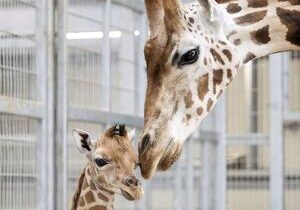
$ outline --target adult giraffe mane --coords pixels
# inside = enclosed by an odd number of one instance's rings
[[[144,117],[144,127],[139,143],[139,156],[143,178],[151,178],[157,170],[167,170],[179,157],[183,143],[214,107],[218,99],[231,82],[240,68],[251,60],[277,52],[300,49],[300,0],[199,0],[185,6],[178,0],[145,0],[149,22],[150,36],[145,45],[145,56],[147,64],[147,86]]]

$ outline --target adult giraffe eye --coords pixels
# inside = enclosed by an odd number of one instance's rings
[[[100,167],[102,167],[108,164],[110,162],[104,159],[95,159],[96,164]]]
[[[189,51],[183,55],[179,63],[179,66],[181,66],[195,63],[198,60],[199,56],[199,47],[198,47],[194,49]]]

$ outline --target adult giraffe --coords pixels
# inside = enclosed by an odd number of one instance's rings
[[[219,97],[235,76],[237,71],[244,64],[256,58],[271,54],[276,52],[300,49],[300,0],[199,0],[183,7],[179,0],[145,0],[149,20],[150,36],[145,46],[145,55],[147,63],[147,73],[148,83],[146,95],[144,128],[139,143],[139,156],[143,178],[151,178],[157,170],[166,170],[177,160],[180,155],[183,143],[212,109]]]

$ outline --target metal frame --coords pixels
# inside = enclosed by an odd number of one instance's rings
[[[273,210],[283,210],[284,208],[284,157],[283,153],[284,149],[283,136],[283,104],[282,97],[283,99],[282,66],[282,57],[280,54],[276,54],[269,57],[269,70],[272,77],[270,80],[270,85],[269,89],[270,93],[270,153],[270,184],[271,196],[270,205]]]

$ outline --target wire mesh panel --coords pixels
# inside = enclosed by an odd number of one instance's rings
[[[138,49],[142,47],[139,44],[141,33],[141,27],[142,13],[133,10],[117,4],[112,4],[111,11],[114,11],[111,13],[110,40],[110,54],[111,59],[110,63],[111,69],[111,97],[110,95],[111,109],[113,112],[127,114],[135,115],[137,109],[135,101],[139,90],[137,90],[135,79],[138,76],[137,71],[144,71],[138,64]]]
[[[107,104],[104,104],[103,96],[107,90],[102,81],[102,77],[101,72],[103,72],[103,28],[105,1],[93,0],[86,1],[76,0],[69,0],[68,21],[68,32],[66,36],[68,51],[68,85],[69,83],[68,92],[69,105],[83,108],[102,109],[107,109]]]
[[[36,163],[36,156],[37,120],[29,118],[4,114],[0,114],[0,209],[6,210],[11,209],[28,210],[35,209],[36,205],[36,182],[37,178]]]
[[[10,1],[4,1],[0,2],[0,40],[1,38],[0,46],[0,96],[29,100],[36,100],[36,80],[37,76],[36,69],[35,52],[36,48],[35,43],[35,1],[23,1],[14,0]]]
[[[268,58],[261,58],[243,69],[239,74],[229,89],[227,97],[227,112],[228,116],[227,121],[228,144],[227,145],[227,179],[228,183],[227,190],[228,209],[232,210],[237,209],[260,209],[265,210],[270,209],[269,200],[270,200],[269,179],[269,154],[268,131],[268,104],[269,100],[268,83]]]
[[[4,0],[0,2],[0,102],[7,101],[14,105],[5,110],[0,110],[0,209],[6,210],[11,209],[37,209],[37,197],[38,183],[40,174],[37,170],[38,166],[37,161],[38,154],[37,147],[39,143],[38,138],[39,135],[38,128],[41,122],[35,118],[20,116],[14,106],[20,105],[22,101],[33,102],[39,100],[37,92],[38,85],[37,82],[36,52],[37,48],[36,43],[37,39],[36,34],[36,20],[37,6],[35,0]],[[16,112],[15,116],[7,113],[7,109],[10,113]]]

